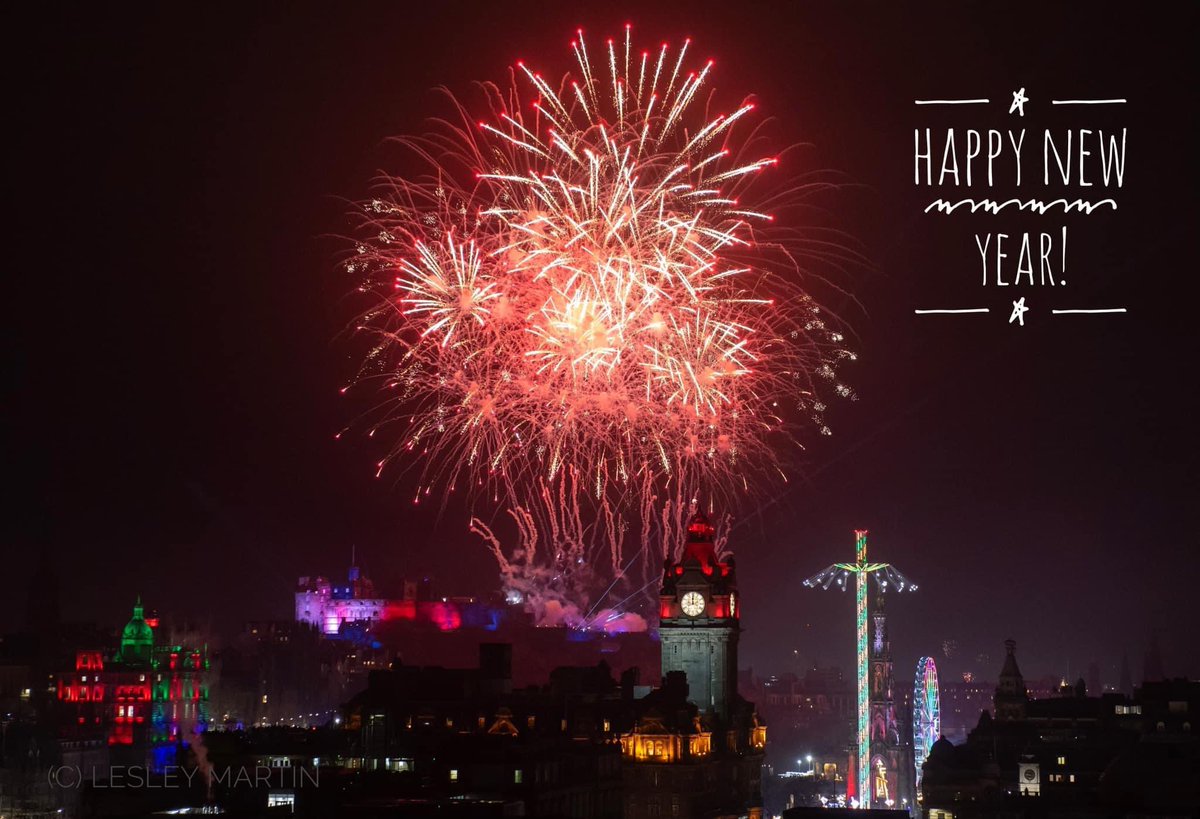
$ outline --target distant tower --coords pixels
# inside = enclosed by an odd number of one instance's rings
[[[1020,720],[1025,717],[1028,695],[1015,656],[1015,639],[1005,640],[1006,656],[999,678],[994,697],[994,706],[995,718],[1001,721]]]
[[[1119,686],[1120,693],[1128,697],[1133,695],[1132,673],[1127,652],[1122,657]]]
[[[689,523],[684,552],[679,562],[666,562],[660,597],[660,626],[662,679],[666,680],[670,671],[686,672],[689,700],[702,710],[728,721],[737,698],[737,651],[740,628],[740,603],[736,589],[736,567],[732,558],[725,562],[718,562],[714,544],[714,529],[702,512],[697,511]]]

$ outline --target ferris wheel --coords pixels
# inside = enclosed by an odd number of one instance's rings
[[[940,715],[940,701],[936,666],[932,657],[922,657],[917,664],[913,695],[913,716],[912,720],[914,759],[916,770],[916,779],[919,787],[922,774],[922,766],[930,750],[941,734]]]

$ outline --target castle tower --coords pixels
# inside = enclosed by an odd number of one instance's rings
[[[994,696],[994,705],[995,719],[1002,721],[1020,720],[1024,718],[1028,701],[1027,692],[1015,656],[1015,640],[1009,639],[1005,641],[1006,655]]]
[[[689,691],[688,699],[703,711],[728,722],[737,699],[737,650],[739,634],[740,601],[736,591],[736,569],[734,561],[719,562],[715,551],[713,527],[700,511],[689,522],[684,553],[678,562],[666,562],[660,598],[661,669],[664,681],[672,671],[685,671]]]

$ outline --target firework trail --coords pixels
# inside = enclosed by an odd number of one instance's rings
[[[363,207],[363,231],[347,266],[375,301],[355,325],[374,339],[356,383],[376,386],[384,395],[369,419],[370,432],[396,442],[378,469],[397,459],[420,474],[414,500],[459,489],[509,508],[519,545],[509,550],[482,520],[470,525],[496,555],[506,587],[525,596],[579,605],[602,576],[629,576],[631,559],[643,554],[635,576],[651,579],[673,547],[690,498],[701,490],[710,505],[727,510],[762,485],[785,478],[786,454],[806,427],[826,434],[824,396],[853,394],[836,373],[850,353],[836,320],[803,290],[802,262],[821,256],[837,260],[840,247],[774,224],[774,214],[803,198],[807,184],[757,194],[757,181],[779,161],[758,151],[752,101],[710,116],[712,61],[689,71],[688,47],[634,53],[627,28],[624,40],[590,52],[581,30],[571,45],[578,66],[558,83],[518,62],[505,85],[481,82],[479,115],[447,93],[454,113],[423,136],[399,139],[425,167],[418,175],[381,178],[377,197]]]

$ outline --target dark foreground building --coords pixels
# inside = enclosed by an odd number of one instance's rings
[[[427,810],[454,802],[474,804],[473,815],[621,817],[621,756],[617,738],[621,713],[632,697],[631,687],[621,692],[607,667],[558,669],[545,687],[512,690],[511,647],[505,644],[482,644],[478,669],[399,666],[370,674],[369,687],[349,703],[345,720],[351,733],[350,754],[343,765],[359,774],[364,783],[375,781],[345,807],[349,816],[366,800],[395,800],[425,805]]]
[[[1083,680],[1050,698],[1030,700],[1016,658],[1014,642],[1010,640],[994,698],[994,713],[985,711],[964,744],[955,746],[942,737],[931,750],[925,764],[922,785],[924,815],[938,819],[970,819],[974,817],[1192,817],[1200,814],[1200,738],[1195,731],[1200,718],[1200,683],[1183,680],[1147,681],[1131,698],[1117,692],[1089,697]]]

